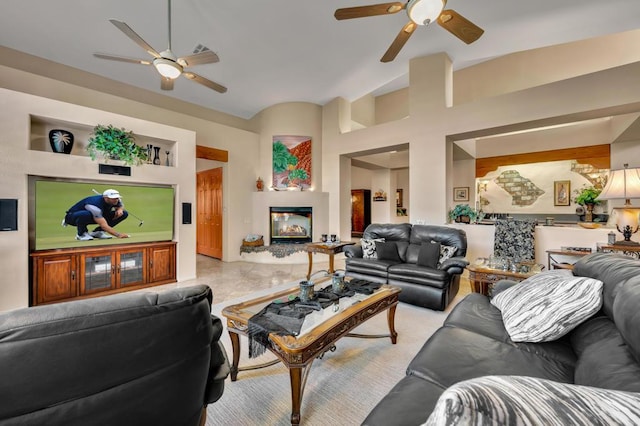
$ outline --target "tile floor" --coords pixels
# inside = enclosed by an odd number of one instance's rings
[[[215,304],[247,295],[262,290],[288,283],[293,283],[305,278],[308,268],[308,264],[269,264],[240,261],[234,262],[225,262],[202,255],[197,255],[197,262],[196,266],[197,278],[178,283],[179,287],[200,284],[207,284],[213,289],[213,303]],[[323,262],[314,258],[313,269],[314,273],[319,270],[328,269],[328,261]],[[334,269],[344,269],[344,259],[335,258]],[[153,288],[165,288],[176,287],[175,283]]]
[[[217,304],[228,300],[235,299],[262,290],[288,283],[294,283],[303,279],[306,275],[308,267],[307,263],[301,264],[275,264],[255,263],[242,261],[232,262],[225,262],[202,255],[197,255],[197,278],[177,283],[179,287],[198,284],[208,284],[213,289],[213,303]],[[467,278],[462,276],[459,295],[470,293],[470,286]],[[328,261],[324,262],[314,257],[313,272],[328,268]],[[344,258],[336,257],[334,265],[335,269],[344,269]],[[172,288],[177,284],[169,284],[161,287]]]

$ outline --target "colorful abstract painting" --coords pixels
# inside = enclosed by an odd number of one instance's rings
[[[312,144],[311,137],[307,136],[277,135],[273,137],[273,154],[272,158],[273,170],[273,177],[272,186],[277,189],[285,189],[291,187],[306,189],[311,186],[311,150]]]

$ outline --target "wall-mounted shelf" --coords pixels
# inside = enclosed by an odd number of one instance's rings
[[[86,150],[90,136],[94,126],[85,124],[77,123],[46,117],[30,115],[30,132],[29,149],[35,151],[47,152],[57,155],[67,155],[65,154],[58,154],[53,151],[49,142],[49,132],[54,129],[60,129],[70,131],[74,136],[74,144],[70,155],[86,157],[90,156]],[[167,166],[167,154],[169,158],[169,165],[175,168],[176,160],[176,142],[168,140],[138,134],[134,132],[135,142],[142,147],[146,147],[149,145],[159,148],[159,152],[160,166]],[[151,151],[151,160],[147,163],[153,166],[154,150]]]

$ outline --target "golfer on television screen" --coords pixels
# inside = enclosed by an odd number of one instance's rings
[[[67,210],[65,217],[62,222],[62,226],[72,225],[77,227],[77,231],[76,240],[85,241],[96,239],[108,239],[113,237],[120,238],[129,238],[128,234],[118,232],[113,228],[128,217],[128,213],[124,208],[120,194],[116,189],[107,189],[102,194],[87,197],[79,201]],[[93,231],[89,232],[87,226],[91,224],[97,224]]]

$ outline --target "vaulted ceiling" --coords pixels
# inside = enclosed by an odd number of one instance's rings
[[[304,101],[322,105],[338,95],[352,101],[368,93],[384,93],[407,85],[408,62],[412,58],[445,51],[457,69],[510,53],[640,28],[640,0],[549,0],[527,1],[499,0],[450,0],[445,8],[455,10],[485,30],[484,36],[468,46],[437,25],[418,28],[393,62],[381,63],[380,58],[408,19],[404,11],[391,15],[337,21],[333,16],[336,9],[372,4],[363,0],[278,0],[213,2],[208,0],[190,0],[172,1],[172,49],[179,57],[191,54],[198,45],[206,46],[220,57],[220,63],[194,66],[193,71],[228,88],[228,93],[221,94],[183,78],[177,79],[173,92],[161,91],[159,74],[152,67],[100,59],[92,55],[96,52],[146,59],[151,57],[108,21],[114,19],[125,22],[158,52],[166,49],[168,40],[167,5],[166,0],[56,0],[3,0],[0,15],[0,45],[149,91],[244,118],[249,118],[264,108],[281,102]]]

